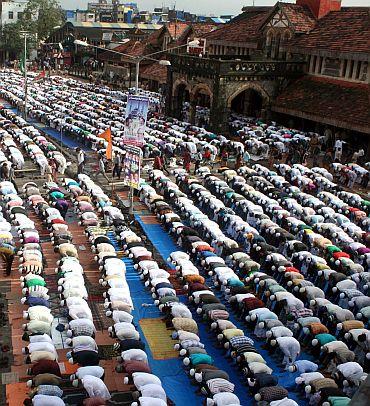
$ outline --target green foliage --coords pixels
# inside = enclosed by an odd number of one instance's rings
[[[56,26],[61,26],[64,22],[64,14],[57,0],[29,0],[23,14],[22,18],[15,23],[8,24],[3,26],[0,37],[0,48],[4,50],[10,51],[20,56],[23,50],[24,39],[22,37],[20,31],[28,31],[30,35],[27,40],[28,44],[28,49],[35,47],[49,36]]]
[[[45,40],[51,33],[54,27],[62,25],[64,22],[64,14],[58,1],[56,0],[29,0],[22,18],[22,23],[25,28],[33,33],[37,34],[38,41]]]
[[[19,56],[22,52],[23,48],[23,40],[20,36],[19,32],[22,28],[22,24],[19,20],[18,22],[5,25],[2,29],[1,36],[1,48],[6,51],[10,51],[15,53]]]

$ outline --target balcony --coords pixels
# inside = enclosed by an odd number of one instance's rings
[[[237,59],[231,60],[221,60],[205,58],[201,58],[187,55],[181,55],[169,54],[168,56],[171,62],[173,72],[183,73],[191,76],[211,78],[221,77],[227,80],[241,80],[248,76],[253,77],[271,79],[278,77],[292,77],[299,76],[303,73],[306,62],[299,60],[278,61],[268,60],[245,61]]]

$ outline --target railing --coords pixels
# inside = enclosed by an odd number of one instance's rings
[[[303,73],[306,62],[299,60],[280,61],[266,60],[253,60],[249,61],[245,60],[221,60],[206,58],[202,58],[185,55],[176,55],[170,54],[169,57],[173,71],[180,72],[195,76],[206,77],[210,77],[219,76],[232,78],[234,76],[285,76],[293,76]]]
[[[253,75],[274,76],[302,74],[306,63],[301,61],[228,61],[222,63],[221,74],[226,75]]]

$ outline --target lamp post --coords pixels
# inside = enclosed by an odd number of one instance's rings
[[[155,52],[150,54],[137,57],[117,51],[113,49],[109,49],[95,45],[89,44],[86,41],[76,40],[75,39],[74,44],[78,46],[91,47],[109,52],[123,56],[130,59],[134,63],[136,68],[135,73],[135,93],[138,93],[139,84],[140,66],[141,61],[146,60],[150,60],[158,63],[163,66],[171,66],[170,60],[158,60],[152,57],[161,54],[168,50],[163,50]],[[170,49],[171,51],[190,46],[191,47],[197,46],[201,43],[198,39],[185,44],[181,45]]]
[[[167,51],[165,50],[158,51],[144,56],[134,57],[130,55],[117,51],[110,49],[108,49],[94,45],[90,45],[85,41],[75,40],[73,44],[88,47],[92,47],[123,56],[130,59],[135,65],[135,94],[138,95],[139,93],[139,87],[140,65],[141,61],[146,60],[150,60],[158,63],[163,66],[171,66],[171,62],[168,60],[159,60],[152,58]],[[134,189],[131,183],[130,185],[129,200],[129,214],[133,215],[133,203]],[[191,47],[198,46],[200,42],[198,39],[182,45],[170,49],[174,50],[189,46]],[[140,150],[139,155],[139,174],[140,172],[141,148],[135,147],[136,149]]]
[[[23,60],[24,64],[23,68],[24,80],[24,120],[27,120],[27,90],[28,92],[27,85],[27,68],[26,64],[27,56],[27,38],[30,34],[30,32],[26,31],[20,31],[21,36],[24,38],[24,56]]]

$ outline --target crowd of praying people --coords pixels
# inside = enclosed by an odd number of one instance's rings
[[[15,149],[28,156],[47,177],[45,199],[35,184],[27,183],[21,188],[30,210],[35,210],[51,233],[54,245],[60,254],[58,269],[61,305],[65,307],[69,322],[59,328],[68,334],[68,361],[80,365],[74,377],[62,377],[51,335],[53,316],[50,310],[47,284],[43,276],[42,252],[37,231],[26,215],[25,205],[9,178],[2,178],[0,189],[3,205],[1,256],[11,267],[16,248],[10,231],[14,226],[22,240],[22,303],[27,305],[25,330],[30,341],[24,352],[31,364],[29,386],[33,388],[24,404],[43,405],[64,405],[63,394],[68,387],[78,388],[86,394],[84,405],[107,405],[111,396],[104,382],[104,370],[100,367],[94,335],[95,329],[87,302],[82,268],[65,219],[66,211],[72,206],[88,236],[102,273],[100,283],[107,287],[105,307],[114,324],[108,333],[117,340],[116,346],[120,353],[117,373],[123,372],[125,382],[135,385],[135,399],[131,405],[160,406],[167,404],[167,398],[160,379],[152,374],[144,343],[133,323],[131,295],[125,275],[125,263],[117,258],[116,249],[101,225],[110,226],[144,284],[150,290],[167,326],[173,330],[174,344],[190,382],[197,388],[205,405],[232,406],[243,404],[235,392],[236,384],[209,354],[209,348],[214,345],[238,372],[250,399],[271,406],[296,406],[302,404],[329,406],[348,405],[370,370],[369,296],[370,248],[370,202],[354,190],[347,190],[334,181],[351,171],[357,175],[350,187],[361,183],[366,189],[369,178],[369,164],[363,161],[366,152],[359,150],[354,163],[342,163],[343,144],[337,144],[333,163],[325,168],[315,161],[309,166],[305,150],[315,158],[320,147],[319,136],[246,118],[234,124],[238,138],[230,139],[178,120],[159,115],[156,110],[157,96],[146,92],[153,104],[145,133],[144,158],[154,162],[148,168],[148,178],[141,181],[138,193],[140,199],[157,217],[179,248],[166,259],[168,269],[162,269],[141,237],[131,230],[121,211],[86,172],[86,155],[81,147],[75,152],[79,171],[75,179],[65,178],[66,162],[39,131],[8,109],[0,110],[1,144],[6,160],[17,164],[22,161]],[[56,127],[62,126],[66,134],[97,150],[100,175],[106,175],[105,150],[108,144],[98,136],[111,127],[114,145],[111,173],[120,178],[125,148],[122,138],[127,94],[68,79],[56,78],[30,86],[30,115]],[[8,86],[0,88],[0,96],[17,107],[22,103],[22,85],[18,74],[7,71],[0,78]],[[64,175],[64,184],[72,197],[70,206],[52,171],[51,159],[55,159],[55,172]],[[204,340],[200,334],[200,322],[214,335],[214,340]],[[179,288],[174,286],[175,279],[187,303],[179,299]],[[252,162],[255,156],[266,158],[261,164]],[[293,377],[293,386],[283,383]]]

